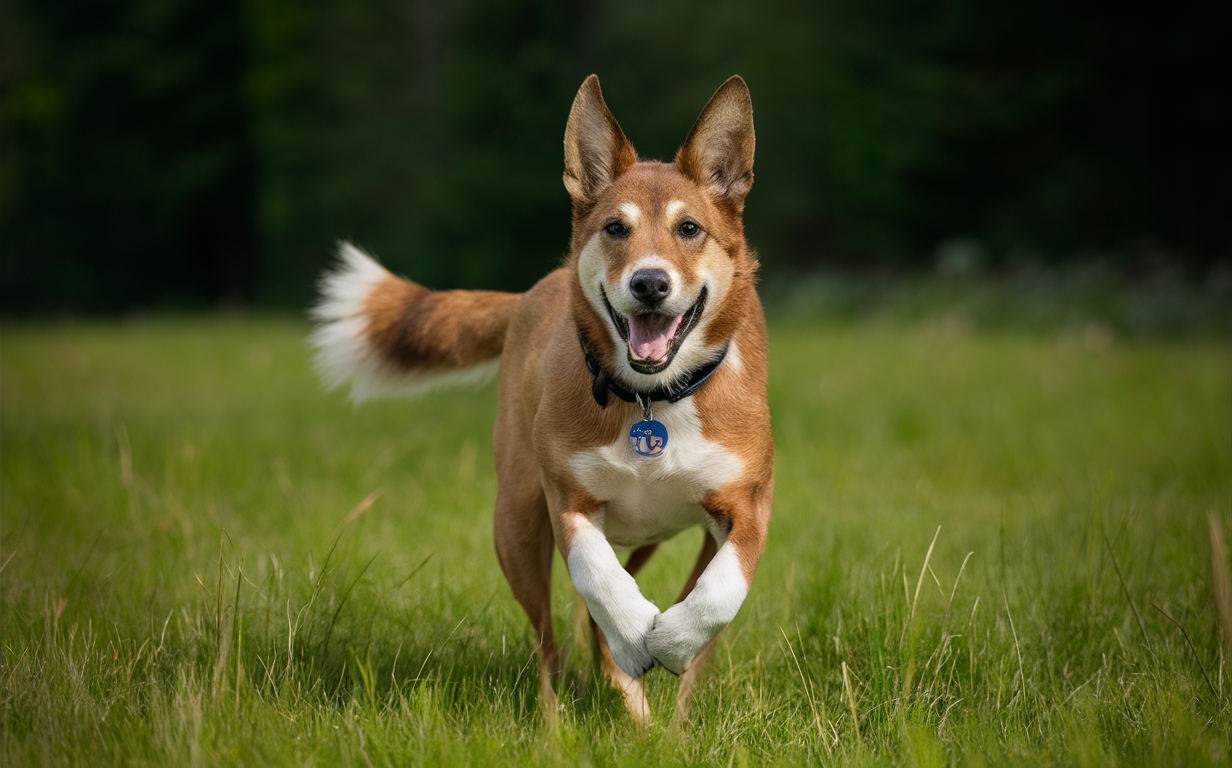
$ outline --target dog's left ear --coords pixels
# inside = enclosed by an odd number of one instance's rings
[[[753,183],[753,162],[755,141],[751,98],[745,81],[736,74],[719,87],[695,123],[676,156],[675,163],[681,172],[715,196],[732,204],[739,211]]]

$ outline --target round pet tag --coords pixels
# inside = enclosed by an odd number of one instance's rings
[[[653,457],[659,456],[664,452],[668,439],[668,433],[664,424],[656,420],[643,420],[634,424],[629,433],[629,440],[631,448],[640,455]]]

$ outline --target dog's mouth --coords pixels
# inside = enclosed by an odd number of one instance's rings
[[[655,374],[663,371],[670,365],[683,341],[694,328],[701,317],[708,291],[703,287],[693,305],[681,315],[669,316],[654,312],[638,315],[623,315],[614,309],[601,289],[606,309],[627,345],[629,366],[635,371],[645,374]]]

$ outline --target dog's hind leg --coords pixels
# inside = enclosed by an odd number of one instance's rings
[[[658,543],[652,543],[634,549],[630,555],[624,566],[625,570],[631,575],[635,576],[644,566],[658,548]]]
[[[556,722],[558,706],[555,686],[562,670],[562,658],[554,637],[551,617],[550,576],[554,547],[554,537],[543,494],[528,494],[531,498],[516,498],[503,487],[498,491],[495,515],[495,540],[498,558],[515,597],[526,613],[536,634],[539,660],[539,695],[549,722]]]
[[[715,635],[697,655],[688,669],[681,677],[677,695],[675,709],[671,723],[672,728],[678,730],[687,722],[690,712],[692,695],[700,677],[719,639],[719,635]]]
[[[615,663],[606,640],[601,629],[592,623],[597,658],[600,667],[609,680],[613,688],[620,692],[623,701],[633,720],[640,725],[648,725],[650,721],[650,712],[647,697],[641,680],[632,678]]]
[[[587,620],[594,640],[593,650],[596,661],[615,689],[620,692],[625,705],[635,722],[646,726],[650,721],[649,706],[641,680],[634,680],[616,664],[601,629],[590,619],[584,601],[578,597],[579,620]],[[638,548],[633,551],[623,567],[631,575],[635,575],[646,563],[657,548],[659,544],[650,544]]]
[[[717,642],[718,634],[704,646],[681,677],[671,726],[677,730],[687,721],[691,705],[691,699],[699,678]],[[681,593],[675,602],[680,603],[692,592],[698,580],[717,552],[717,544],[708,530],[703,530],[703,544],[695,565]]]

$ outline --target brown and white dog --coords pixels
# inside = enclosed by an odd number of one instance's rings
[[[753,180],[754,133],[750,95],[743,79],[733,76],[717,90],[671,163],[640,161],[602,98],[597,77],[590,76],[576,95],[566,127],[564,183],[574,203],[571,248],[567,261],[524,294],[477,291],[432,291],[389,273],[367,255],[344,243],[338,270],[324,277],[313,339],[320,371],[329,385],[351,384],[353,397],[474,378],[499,366],[499,404],[493,439],[499,484],[495,512],[495,544],[503,572],[538,636],[541,699],[555,712],[554,680],[562,667],[550,616],[550,570],[555,544],[595,625],[600,662],[637,721],[650,717],[640,679],[656,662],[682,677],[674,719],[687,717],[691,690],[717,635],[735,616],[747,594],[765,542],[771,505],[773,448],[766,397],[767,345],[763,311],[755,289],[756,259],[743,238],[742,209]],[[703,529],[702,550],[678,601],[664,612],[642,595],[633,576],[663,540],[699,524]],[[650,416],[666,428],[668,442],[652,456],[638,452],[630,434],[632,426]],[[614,550],[633,550],[623,567]]]

